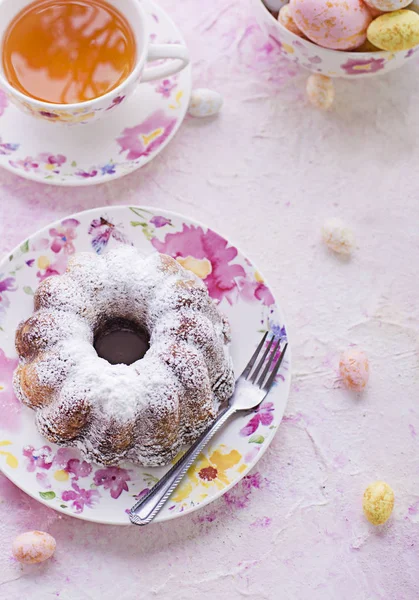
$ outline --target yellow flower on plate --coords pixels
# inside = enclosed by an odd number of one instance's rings
[[[40,256],[37,261],[37,264],[38,268],[42,270],[46,270],[50,264],[50,261],[48,257],[46,256]]]
[[[66,471],[61,469],[54,472],[54,479],[61,482],[67,481],[69,478],[69,473]]]
[[[226,472],[239,465],[242,455],[235,449],[228,451],[225,445],[220,445],[217,449],[212,452],[208,458],[202,453],[199,455],[197,461],[192,465],[188,471],[184,481],[178,488],[172,499],[176,502],[181,502],[187,498],[197,487],[207,488],[215,486],[219,489],[222,489],[231,483],[231,476]],[[236,471],[241,472],[240,466]]]
[[[183,257],[178,256],[176,260],[185,268],[189,270],[202,279],[205,279],[212,271],[212,265],[210,261],[206,258],[202,259],[197,259],[191,256]]]

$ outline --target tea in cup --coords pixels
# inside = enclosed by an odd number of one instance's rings
[[[113,0],[112,4],[104,0],[38,0],[34,2],[23,0],[4,0],[0,4],[0,28],[1,48],[0,84],[16,104],[30,114],[54,122],[77,123],[91,122],[122,101],[134,92],[139,82],[168,77],[185,67],[189,61],[186,46],[174,44],[157,45],[149,44],[146,16],[139,0]],[[146,61],[172,57],[177,60],[154,67],[146,67]]]

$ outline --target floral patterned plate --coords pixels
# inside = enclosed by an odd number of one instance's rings
[[[136,93],[119,107],[122,98],[117,98],[107,114],[101,120],[91,123],[83,123],[83,115],[80,116],[80,124],[70,125],[48,122],[23,113],[9,101],[5,93],[0,89],[0,166],[25,178],[50,184],[70,186],[92,185],[109,181],[123,176],[141,167],[154,158],[171,140],[184,119],[189,102],[191,90],[191,69],[188,67],[176,75],[166,80],[140,84]],[[150,19],[151,41],[158,43],[172,43],[183,42],[180,32],[163,10],[149,0],[142,0],[145,11]]]
[[[13,393],[12,376],[17,364],[14,339],[17,324],[33,312],[33,295],[38,283],[48,277],[64,272],[69,256],[78,251],[91,251],[99,254],[120,243],[136,245],[144,254],[160,251],[171,255],[204,280],[211,295],[229,319],[232,330],[231,350],[236,373],[240,373],[257,344],[263,331],[270,329],[283,337],[287,336],[283,315],[259,270],[228,241],[207,227],[176,214],[145,207],[108,207],[82,212],[55,223],[31,236],[0,263],[0,469],[17,485],[31,496],[59,511],[87,520],[112,524],[129,524],[127,511],[138,497],[145,493],[165,472],[166,468],[142,468],[129,463],[116,467],[105,468],[85,462],[77,450],[61,448],[46,441],[37,431],[32,410],[20,404]],[[248,473],[268,447],[283,416],[290,385],[290,356],[288,352],[276,384],[265,402],[254,413],[237,416],[221,431],[195,464],[156,519],[162,521],[186,514],[218,498]]]

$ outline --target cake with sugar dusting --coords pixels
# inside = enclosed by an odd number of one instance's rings
[[[16,335],[16,346],[20,361],[15,374],[15,389],[21,401],[35,410],[38,429],[47,439],[60,445],[77,447],[87,460],[106,465],[116,464],[126,459],[145,466],[156,466],[168,463],[184,444],[191,444],[216,417],[220,404],[230,397],[234,388],[234,375],[228,349],[230,338],[229,325],[209,295],[205,283],[171,257],[156,253],[145,258],[132,246],[122,246],[103,255],[80,253],[70,259],[66,273],[45,279],[39,286],[34,297],[35,313],[19,326]],[[117,329],[147,338],[147,349],[144,355],[130,364],[110,362],[97,354],[98,340]]]

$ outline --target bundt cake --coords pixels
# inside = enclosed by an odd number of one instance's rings
[[[66,273],[48,278],[39,285],[34,297],[35,313],[19,326],[16,335],[16,346],[20,362],[15,374],[15,390],[21,401],[35,410],[38,429],[49,440],[60,445],[78,447],[87,460],[106,465],[116,464],[125,459],[147,467],[167,464],[185,443],[190,445],[215,418],[220,404],[231,396],[235,385],[232,364],[228,351],[229,325],[209,295],[204,282],[169,256],[156,253],[145,258],[132,246],[122,246],[103,255],[86,252],[77,254],[70,258]],[[98,355],[95,348],[98,336],[119,327],[136,330],[147,336],[147,350],[143,357],[130,364],[112,364]]]

